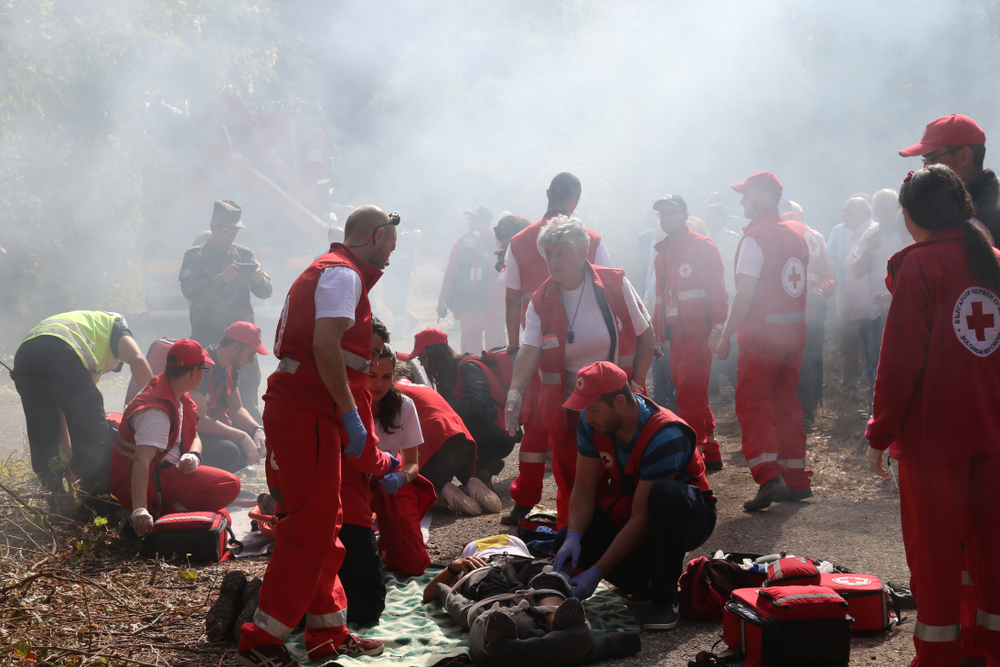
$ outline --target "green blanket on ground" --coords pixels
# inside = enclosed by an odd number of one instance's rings
[[[430,667],[445,659],[468,654],[467,633],[457,625],[437,602],[426,605],[421,603],[424,588],[443,568],[433,565],[421,577],[405,578],[387,572],[384,579],[387,590],[386,607],[377,626],[361,630],[351,625],[351,633],[380,641],[385,645],[385,652],[381,656],[352,659],[342,657],[335,660],[321,661],[299,660],[301,667],[318,667],[325,664],[358,665],[364,664],[376,667]],[[601,584],[591,598],[585,601],[584,605],[595,634],[599,635],[614,631],[639,631],[639,624],[620,597]],[[304,654],[305,648],[302,633],[294,633],[285,644],[293,657]]]

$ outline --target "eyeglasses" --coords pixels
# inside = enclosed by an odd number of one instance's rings
[[[958,146],[944,152],[935,154],[932,152],[922,155],[922,161],[925,166],[937,163],[940,158],[957,152],[963,149],[966,146]]]

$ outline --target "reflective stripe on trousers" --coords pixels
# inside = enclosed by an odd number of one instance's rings
[[[765,316],[765,324],[779,324],[801,322],[805,322],[805,312],[803,311],[798,312],[771,314]]]
[[[805,459],[788,459],[786,460],[777,460],[778,464],[787,469],[805,469],[806,462]]]
[[[987,613],[981,609],[977,609],[977,625],[987,630],[995,632],[1000,632],[1000,615]]]
[[[758,465],[769,462],[777,462],[777,453],[764,453],[759,456],[754,458],[747,461],[749,467],[753,468]]]
[[[346,625],[347,621],[347,608],[321,615],[306,614],[306,625],[311,628],[328,628]]]
[[[519,454],[518,460],[522,462],[535,463],[547,463],[547,453],[538,453],[526,452],[522,450]]]
[[[936,643],[959,641],[961,633],[960,624],[956,624],[943,626],[932,626],[917,622],[914,631],[914,636],[922,641]]]
[[[293,628],[285,625],[263,611],[259,607],[254,615],[253,623],[272,636],[283,640],[289,636]]]

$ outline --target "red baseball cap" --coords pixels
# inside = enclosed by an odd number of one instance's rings
[[[427,346],[437,344],[448,344],[448,336],[444,331],[438,328],[427,328],[419,332],[415,335],[414,342],[415,345],[413,350],[408,356],[408,358],[413,358],[418,356],[424,352]]]
[[[899,151],[899,156],[910,157],[926,154],[942,146],[984,145],[986,140],[985,134],[981,127],[972,119],[964,115],[952,114],[937,119],[926,125],[920,142]]]
[[[225,332],[225,337],[231,340],[250,345],[258,353],[264,355],[270,354],[267,349],[262,343],[261,329],[252,323],[244,321],[239,321],[230,325]]]
[[[203,362],[213,366],[215,363],[209,356],[199,343],[193,340],[187,339],[181,339],[174,343],[168,350],[166,361],[166,365],[178,367],[193,366],[201,364]]]
[[[745,181],[731,185],[732,189],[742,194],[749,188],[753,188],[760,191],[780,197],[783,191],[783,187],[779,179],[772,172],[756,172],[749,177]]]
[[[621,389],[629,384],[628,376],[623,370],[611,362],[605,361],[601,361],[585,365],[578,373],[575,390],[563,404],[565,408],[581,411],[589,407],[604,395]]]

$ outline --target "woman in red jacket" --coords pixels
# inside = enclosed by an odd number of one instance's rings
[[[916,242],[889,258],[887,286],[892,294],[877,373],[872,417],[867,430],[869,467],[878,475],[888,477],[881,458],[885,448],[898,461],[902,530],[918,617],[914,632],[916,655],[911,666],[959,666],[963,540],[970,573],[978,591],[977,640],[985,646],[989,667],[1000,667],[1000,573],[989,561],[1000,549],[1000,531],[994,513],[1000,504],[1000,412],[995,408],[1000,389],[1000,265],[996,251],[971,221],[975,208],[961,180],[946,166],[933,165],[910,174],[903,183],[899,197],[907,228]]]

